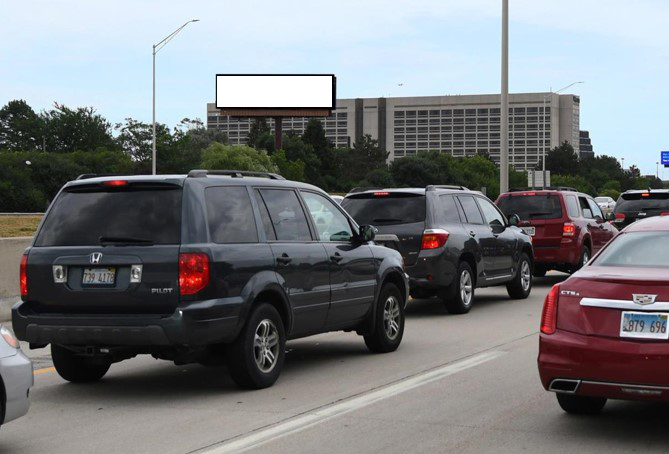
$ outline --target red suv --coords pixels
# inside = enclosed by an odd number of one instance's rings
[[[502,212],[508,217],[515,214],[520,218],[519,227],[532,237],[534,252],[534,275],[538,277],[544,276],[546,272],[552,269],[571,273],[579,269],[613,237],[618,231],[610,222],[612,215],[605,217],[598,205],[591,196],[569,188],[550,188],[543,190],[514,190],[500,195],[496,202]]]

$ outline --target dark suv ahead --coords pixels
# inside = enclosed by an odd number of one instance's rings
[[[519,226],[527,233],[532,236],[535,256],[534,275],[538,277],[544,276],[548,270],[554,269],[570,273],[579,269],[613,237],[617,234],[617,230],[609,221],[612,217],[606,217],[593,198],[572,188],[557,187],[544,190],[520,189],[501,194],[495,202],[505,215],[517,214],[520,219]]]
[[[665,216],[669,215],[669,190],[663,189],[650,189],[648,190],[629,190],[621,194],[618,199],[614,209],[615,223],[621,229],[639,219],[656,216]]]
[[[513,298],[526,298],[531,291],[532,279],[533,253],[530,238],[519,229],[511,225],[493,203],[479,192],[456,186],[429,186],[425,188],[352,190],[341,203],[359,224],[373,223],[379,230],[376,241],[400,251],[404,259],[405,270],[410,277],[410,293],[417,298],[440,296],[449,312],[458,314],[469,312],[473,301],[475,288],[506,284],[509,295]]]
[[[402,340],[408,285],[399,253],[373,244],[374,227],[358,225],[318,187],[285,180],[277,175],[229,171],[191,171],[188,176],[140,176],[79,179],[66,184],[49,208],[31,246],[25,251],[20,268],[22,302],[13,308],[13,327],[18,337],[36,348],[50,343],[55,368],[62,378],[76,383],[101,379],[112,363],[144,353],[180,364],[196,362],[217,364],[226,359],[233,379],[242,387],[259,388],[270,386],[277,380],[284,361],[286,340],[328,331],[354,330],[363,336],[368,348],[376,353],[396,350]]]

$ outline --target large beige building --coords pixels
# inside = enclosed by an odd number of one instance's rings
[[[389,160],[414,155],[420,151],[436,150],[458,156],[472,155],[486,151],[495,161],[499,161],[500,145],[500,95],[459,95],[415,97],[338,99],[336,109],[331,116],[323,119],[326,136],[336,147],[348,146],[364,134],[369,134],[390,152]],[[578,96],[547,93],[527,93],[509,95],[509,162],[519,169],[531,168],[541,161],[542,151],[547,151],[565,141],[569,142],[579,154],[579,116],[580,100]],[[233,118],[220,115],[213,102],[207,105],[207,128],[217,128],[227,133],[232,144],[245,144],[252,120],[247,118]],[[283,131],[303,132],[309,119],[299,117],[283,118]]]

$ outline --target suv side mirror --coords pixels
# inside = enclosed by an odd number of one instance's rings
[[[373,241],[378,230],[374,226],[370,225],[362,225],[359,229],[359,237],[360,241],[365,242]]]
[[[508,218],[508,222],[510,226],[516,226],[519,224],[520,220],[519,216],[515,214],[513,214]]]

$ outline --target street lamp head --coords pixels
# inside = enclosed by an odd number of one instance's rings
[[[201,20],[197,19],[194,19],[189,22],[198,22]]]

